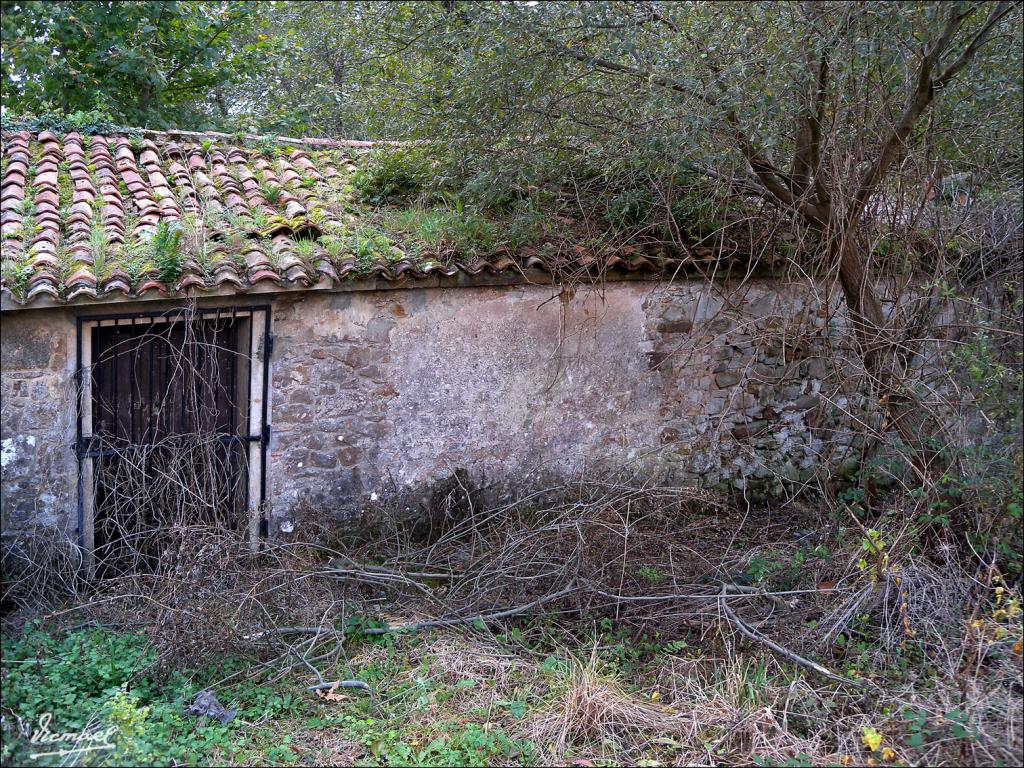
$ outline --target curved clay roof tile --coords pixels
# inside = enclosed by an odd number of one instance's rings
[[[328,233],[342,239],[342,248],[359,221],[355,198],[344,183],[354,170],[352,155],[373,143],[280,138],[286,153],[270,159],[250,147],[238,146],[228,135],[144,132],[141,144],[122,136],[68,134],[61,139],[48,130],[36,135],[23,131],[3,136],[4,173],[0,185],[0,230],[3,234],[3,259],[31,270],[29,297],[50,293],[57,300],[112,300],[104,294],[139,295],[161,289],[173,296],[174,290],[146,274],[137,289],[126,271],[140,241],[153,235],[159,223],[191,219],[196,226],[187,230],[179,244],[192,261],[196,247],[206,247],[214,273],[211,278],[188,272],[178,287],[206,289],[207,284],[244,292],[258,283],[288,287],[331,286],[345,279],[413,280],[432,275],[458,276],[520,271],[530,268],[597,272],[611,265],[623,270],[665,270],[683,263],[660,254],[625,249],[615,254],[551,244],[557,258],[535,248],[512,254],[505,247],[463,264],[455,253],[404,255],[400,234],[369,263],[350,254],[336,260],[326,256],[322,243],[316,243],[311,257],[298,250],[296,240]],[[90,270],[97,231],[105,241],[106,278],[101,280]],[[75,266],[61,277],[59,252],[73,259]],[[684,259],[724,258],[722,254],[706,255],[698,248]],[[70,180],[70,205],[61,192]],[[200,143],[213,139],[209,152],[203,153]],[[35,208],[31,215],[24,214],[25,200]],[[271,257],[265,239],[273,237]],[[13,295],[5,284],[4,300]],[[91,282],[106,283],[94,291]]]

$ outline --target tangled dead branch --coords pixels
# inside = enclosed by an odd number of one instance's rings
[[[724,614],[743,635],[803,667],[809,669],[826,678],[844,684],[861,688],[861,684],[854,680],[837,675],[821,665],[794,652],[773,641],[762,633],[742,621],[728,605],[730,585],[723,583],[719,597],[719,603]]]
[[[728,552],[736,520],[724,521],[716,505],[710,517],[705,496],[694,491],[657,487],[640,489],[606,483],[564,488],[560,502],[538,508],[534,501],[483,509],[457,522],[430,544],[417,544],[398,520],[392,533],[349,553],[318,543],[278,542],[253,553],[243,536],[214,526],[176,526],[166,533],[160,556],[148,569],[112,574],[94,585],[95,594],[69,612],[50,613],[55,618],[82,617],[104,624],[142,625],[165,656],[206,656],[212,648],[247,654],[273,670],[307,669],[321,686],[344,656],[344,644],[351,637],[520,621],[541,611],[563,616],[614,615],[623,626],[686,634],[696,618],[707,633],[717,625],[722,583],[743,564]],[[726,597],[752,607],[763,596],[774,612],[787,607],[781,595],[738,585]],[[423,617],[395,622],[371,607],[383,596],[386,603]],[[687,539],[686,526],[703,529],[706,544],[697,558]],[[731,607],[725,606],[727,619],[750,631]],[[400,541],[390,556],[380,550],[380,541]],[[812,601],[815,589],[786,595]],[[715,520],[721,527],[721,541],[709,536]],[[380,616],[380,626],[365,623],[367,614]],[[608,552],[622,552],[623,556],[610,560]],[[783,649],[783,656],[803,658]]]
[[[705,505],[701,494],[653,486],[643,489],[606,481],[578,484],[515,504],[480,506],[429,543],[418,542],[398,515],[381,537],[345,549],[329,538],[319,542],[270,542],[254,553],[242,534],[211,527],[182,527],[170,541],[174,544],[149,572],[116,575],[93,583],[89,591],[50,595],[51,605],[69,599],[74,605],[45,613],[53,622],[142,630],[158,650],[159,665],[202,663],[218,651],[248,658],[252,664],[224,680],[298,678],[311,694],[340,697],[346,689],[386,698],[395,693],[359,680],[370,651],[381,648],[360,638],[410,634],[432,629],[478,628],[463,637],[433,633],[421,643],[487,643],[489,629],[509,637],[514,629],[535,643],[549,632],[574,632],[602,621],[636,637],[648,634],[725,654],[724,664],[742,677],[749,654],[734,653],[733,638],[743,637],[771,651],[773,668],[786,668],[800,691],[825,681],[816,694],[844,700],[903,696],[878,685],[863,669],[860,683],[828,668],[827,658],[837,658],[837,635],[876,636],[876,668],[900,662],[911,631],[915,647],[948,673],[968,701],[983,702],[988,669],[999,669],[1000,686],[1017,683],[1004,659],[1012,658],[1011,639],[992,645],[975,636],[957,637],[957,628],[969,623],[981,583],[968,577],[952,589],[949,574],[965,570],[953,561],[944,568],[909,559],[884,584],[840,557],[805,565],[799,579],[784,587],[768,579],[757,585],[742,582],[764,556],[791,556],[819,522],[816,512],[795,513],[784,519]],[[654,737],[693,742],[696,722],[630,695],[606,669],[581,661],[554,705],[523,724],[524,734],[556,745],[592,743],[594,756],[603,755],[602,738],[639,750]],[[728,691],[732,681],[683,683],[688,656],[679,653],[664,660],[675,672],[664,684],[680,710],[691,699],[706,718],[716,711],[730,724],[713,750],[727,750],[739,762],[755,752],[811,748],[788,733],[784,716],[794,691],[783,692],[772,715],[756,715],[735,704],[747,694]],[[530,658],[529,646],[505,645],[499,671]],[[872,721],[852,714],[844,727],[856,729]],[[812,672],[810,677],[793,676],[793,666]],[[465,664],[448,654],[441,663]],[[757,543],[736,548],[737,540]]]

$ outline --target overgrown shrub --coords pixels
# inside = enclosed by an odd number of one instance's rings
[[[605,218],[612,229],[617,230],[623,230],[639,226],[649,221],[654,211],[655,201],[650,192],[641,189],[631,188],[623,191],[613,197],[608,201],[605,211]]]
[[[353,180],[355,188],[363,201],[376,205],[381,205],[411,200],[429,188],[433,178],[433,164],[426,148],[418,145],[383,148],[369,153],[364,159]]]

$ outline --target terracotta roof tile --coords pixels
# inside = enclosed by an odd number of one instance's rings
[[[376,251],[371,260],[317,238],[344,232],[359,219],[359,209],[347,196],[356,167],[351,153],[372,145],[364,142],[284,139],[272,158],[255,148],[181,132],[150,134],[142,141],[126,136],[87,136],[72,132],[60,139],[48,130],[34,135],[24,132],[4,134],[0,207],[3,253],[3,291],[17,303],[28,304],[42,295],[57,301],[85,300],[98,301],[156,293],[167,295],[229,289],[239,292],[272,284],[286,288],[323,287],[354,279],[413,280],[433,275],[519,273],[530,269],[587,271],[609,269],[671,273],[683,260],[631,247],[596,254],[581,246],[573,254],[553,259],[537,248],[499,249],[492,254],[465,260],[423,251],[408,255],[396,247]],[[181,228],[180,259],[172,284],[166,284],[146,244],[161,224]],[[687,261],[713,260],[710,249],[686,255]]]

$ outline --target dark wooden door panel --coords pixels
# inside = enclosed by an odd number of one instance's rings
[[[239,361],[239,322],[222,320],[197,323],[187,329],[183,323],[155,323],[95,328],[93,335],[93,433],[109,441],[122,441],[128,444],[154,444],[171,435],[202,433],[237,434],[241,407],[239,375],[246,361]]]
[[[248,394],[250,331],[249,318],[227,318],[169,322],[154,320],[93,328],[91,353],[92,431],[88,452],[94,457],[93,534],[98,573],[102,576],[151,567],[157,561],[171,529],[185,525],[208,525],[231,529],[246,525],[248,502]]]

